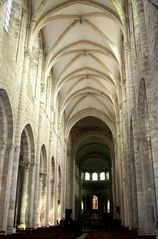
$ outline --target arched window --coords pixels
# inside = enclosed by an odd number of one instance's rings
[[[100,175],[100,180],[105,180],[105,172],[101,172]]]
[[[106,172],[106,180],[109,180],[110,178],[109,172]]]
[[[95,195],[93,195],[92,202],[92,209],[98,209],[98,197]]]
[[[85,175],[85,180],[88,181],[90,180],[90,173],[86,172]]]
[[[84,204],[82,200],[81,202],[81,207],[82,213],[84,210]]]
[[[9,0],[7,1],[6,12],[4,20],[4,27],[7,32],[8,32],[9,28],[10,21],[12,9],[12,6],[13,0]]]
[[[93,181],[97,181],[98,179],[98,175],[95,171],[92,175],[92,179]]]
[[[107,205],[107,213],[110,213],[110,200],[108,198]]]

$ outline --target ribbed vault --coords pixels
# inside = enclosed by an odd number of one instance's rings
[[[39,33],[42,31],[45,54],[44,77],[45,83],[50,74],[53,75],[53,83],[54,95],[53,106],[55,110],[58,109],[60,123],[64,119],[66,123],[66,138],[67,134],[75,123],[74,118],[79,119],[80,114],[86,117],[88,111],[91,116],[96,112],[100,112],[106,123],[114,134],[116,125],[116,113],[121,95],[120,86],[122,74],[122,64],[121,57],[122,51],[123,25],[122,21],[123,17],[123,1],[99,0],[69,0],[65,1],[61,0],[45,0],[41,1],[37,0],[32,0],[32,17],[29,41],[29,47],[31,50],[35,43]]]

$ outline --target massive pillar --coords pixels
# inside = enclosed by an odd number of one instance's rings
[[[17,186],[18,170],[19,164],[20,146],[21,136],[23,124],[24,113],[25,109],[25,105],[27,89],[27,83],[29,68],[30,57],[30,53],[26,50],[25,53],[23,67],[23,72],[22,76],[20,93],[18,111],[18,117],[17,121],[16,130],[15,147],[14,160],[12,171],[11,187],[10,198],[10,203],[8,220],[8,224],[7,229],[8,227],[8,233],[14,232],[13,231],[13,227],[14,229],[16,225],[14,223],[15,210],[16,194]]]
[[[20,226],[23,226],[25,229],[26,223],[25,225],[26,221],[26,213],[28,198],[29,195],[28,194],[29,178],[30,161],[22,161],[24,162],[20,162],[22,163],[23,171],[23,179],[22,196],[21,204],[20,213]]]
[[[10,184],[12,172],[13,158],[14,149],[13,145],[7,146],[3,145],[1,155],[3,158],[1,158],[3,163],[5,166],[5,168],[3,164],[2,175],[1,173],[2,177],[0,181],[2,184],[1,183],[0,197],[2,200],[0,203],[1,218],[0,229],[6,231],[8,215],[9,204],[10,188]],[[4,157],[5,157],[5,162],[3,161]]]

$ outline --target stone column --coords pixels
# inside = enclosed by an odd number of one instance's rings
[[[125,80],[122,85],[122,112],[123,122],[122,120],[123,126],[122,130],[123,136],[123,174],[124,180],[123,178],[124,192],[124,226],[127,227],[129,226],[129,218],[128,201],[128,182],[128,178],[127,176],[128,174],[127,169],[128,171],[127,165],[128,159],[129,161],[128,144],[128,123],[127,106],[126,90],[127,83]]]
[[[125,213],[126,207],[126,202],[125,185],[126,181],[125,174],[126,170],[125,165],[125,148],[124,133],[124,129],[123,112],[123,104],[121,104],[120,111],[120,149],[118,150],[121,150],[120,155],[120,192],[121,190],[120,197],[120,208],[121,222],[124,227],[126,223],[126,217]]]
[[[2,180],[3,176],[4,164],[5,154],[6,148],[6,144],[5,143],[1,143],[0,146],[0,200],[2,198],[2,194],[3,192],[2,187],[3,189]],[[1,202],[0,204],[0,208],[2,206]],[[0,211],[1,213],[1,209]]]
[[[120,209],[120,213],[117,213],[117,219],[119,220],[121,219],[122,221],[123,213],[122,214],[123,206],[123,196],[122,198],[123,193],[123,189],[122,185],[123,181],[122,168],[122,144],[121,127],[122,122],[121,117],[121,106],[119,106],[118,113],[117,126],[118,124],[117,131],[117,143],[116,148],[117,158],[115,164],[116,162],[116,168],[117,174],[116,172],[117,178],[117,189],[118,189],[116,193],[117,197],[117,207],[121,208]]]
[[[156,149],[158,142],[157,138],[158,136],[156,127],[158,128],[157,112],[153,110],[155,107],[155,102],[157,99],[157,93],[154,89],[157,88],[157,81],[158,80],[154,81],[151,73],[151,66],[149,50],[150,46],[148,45],[148,41],[146,25],[144,9],[144,1],[142,0],[138,1],[134,0],[135,11],[137,15],[136,15],[138,23],[139,30],[140,44],[140,50],[139,60],[141,63],[140,78],[145,78],[146,89],[147,103],[149,122],[149,127],[151,138],[151,145],[150,142],[150,136],[146,138],[146,142],[149,141],[150,146],[147,153],[147,160],[149,160],[151,156],[152,158],[150,163],[153,168],[154,175],[153,182],[155,180],[155,184],[152,182],[149,189],[151,191],[147,196],[146,190],[148,189],[143,187],[148,184],[148,179],[144,177],[142,171],[142,191],[139,196],[144,199],[144,206],[142,209],[142,205],[140,205],[141,209],[139,212],[139,216],[140,218],[143,210],[144,214],[144,218],[142,222],[139,221],[139,234],[145,234],[149,235],[154,233],[154,227],[156,223],[155,220],[156,206],[154,201],[156,196],[158,206],[158,190],[156,178],[157,174],[158,162],[157,157],[157,153],[154,155],[152,146],[155,146],[156,141]],[[140,138],[140,142],[139,145],[143,144],[143,139]],[[150,176],[150,180],[152,181],[152,176]],[[149,217],[153,217],[150,221]],[[153,86],[156,82],[155,88]],[[143,158],[142,161],[146,161]],[[155,185],[157,187],[155,191],[155,189]],[[138,197],[138,202],[140,201]],[[156,98],[154,99],[155,94]],[[153,214],[153,216],[150,215]],[[149,166],[149,161],[148,164]],[[139,80],[140,83],[140,79]],[[151,155],[152,152],[152,156]],[[155,194],[156,191],[156,195]]]
[[[71,159],[72,155],[71,152],[68,151],[67,153],[67,157],[66,168],[67,168],[66,170],[67,174],[66,181],[66,208],[70,208],[70,202],[72,194],[70,193],[71,191],[71,181],[72,177],[70,169],[71,169]]]
[[[41,132],[43,120],[41,113],[40,111],[39,119],[38,128],[39,126],[38,130],[38,134],[37,149],[36,159],[35,166],[35,179],[36,177],[35,185],[34,200],[34,204],[33,221],[33,227],[36,228],[39,224],[39,210],[38,212],[39,204],[39,197],[40,181],[40,160],[41,144]],[[43,104],[41,101],[40,110],[41,112],[41,108]]]
[[[9,203],[10,187],[11,174],[13,159],[13,153],[14,149],[13,145],[7,146],[3,145],[1,153],[1,156],[4,155],[5,157],[5,169],[3,166],[2,173],[2,177],[0,180],[1,183],[3,183],[3,185],[1,185],[1,188],[0,193],[1,191],[0,200],[1,198],[0,207],[1,221],[0,226],[1,230],[5,230],[6,231],[7,222],[8,212]],[[3,161],[3,159],[1,158],[0,160],[2,159],[2,163]]]
[[[55,172],[55,179],[56,177],[54,188],[54,224],[58,223],[57,222],[57,218],[58,206],[58,165],[56,161]]]
[[[17,183],[18,175],[19,158],[20,150],[21,135],[22,131],[25,108],[25,103],[27,96],[27,82],[29,70],[30,56],[30,54],[28,50],[25,50],[24,60],[23,65],[23,69],[21,82],[20,97],[19,95],[18,117],[16,127],[15,146],[16,144],[15,150],[13,167],[12,172],[11,188],[10,197],[10,205],[8,219],[8,224],[7,229],[8,227],[8,233],[11,233],[16,230],[14,229],[16,225],[14,225],[15,208],[16,198]]]
[[[49,226],[50,214],[51,195],[53,180],[52,176],[51,178],[52,172],[52,155],[53,133],[53,125],[54,117],[53,119],[54,113],[53,115],[53,110],[51,109],[50,117],[51,119],[50,126],[49,143],[49,148],[48,161],[47,159],[48,164],[48,168],[47,183],[47,188],[46,205],[47,205],[46,212],[46,226]]]
[[[22,197],[21,203],[20,216],[20,224],[19,226],[24,228],[24,230],[27,225],[26,224],[26,210],[28,206],[28,199],[29,195],[28,194],[29,178],[30,161],[23,161],[21,162],[22,164],[24,177],[23,175],[23,180]]]
[[[10,199],[9,210],[8,214],[7,231],[8,234],[15,233],[15,226],[14,222],[15,210],[16,194],[17,184],[18,170],[19,162],[20,146],[16,146],[15,149],[14,153],[14,157],[13,160],[15,161],[13,165],[12,173],[11,178],[11,184]]]
[[[40,170],[40,161],[41,143],[41,137],[42,131],[43,119],[42,115],[45,101],[45,95],[46,91],[45,86],[45,81],[41,81],[40,93],[39,98],[40,96],[39,116],[38,125],[38,131],[37,148],[36,158],[35,167],[35,179],[36,177],[35,185],[34,200],[34,204],[33,221],[33,227],[35,228],[38,226],[39,222],[39,214],[38,210],[39,202],[39,192]],[[45,76],[46,75],[42,74],[42,58],[41,56],[41,60],[39,64],[38,75],[40,79],[45,79]],[[40,54],[42,57],[41,51]]]
[[[137,147],[135,146],[139,144],[138,143],[136,139],[137,129],[136,108],[135,110],[136,102],[135,90],[134,81],[134,73],[135,75],[135,79],[137,79],[137,72],[136,74],[137,69],[133,70],[135,64],[137,66],[136,62],[137,62],[136,54],[134,45],[137,44],[133,41],[135,40],[134,36],[132,39],[132,36],[129,42],[125,44],[126,53],[125,51],[125,55],[126,61],[125,60],[127,72],[126,70],[126,72],[128,85],[128,96],[127,100],[129,101],[129,106],[128,110],[129,118],[129,125],[130,129],[129,138],[130,139],[129,160],[130,160],[128,164],[129,170],[129,180],[131,189],[130,190],[130,203],[131,207],[130,222],[130,226],[133,230],[134,229],[138,228],[138,214],[137,209],[138,211],[137,201],[137,197],[136,176],[136,154],[135,154]],[[137,29],[139,27],[135,27],[135,29],[133,29],[133,31]],[[138,178],[142,175],[137,175]]]
[[[33,164],[31,161],[29,169],[29,180],[28,195],[29,195],[28,202],[28,219],[27,221],[28,225],[26,225],[30,228],[34,227],[33,226],[33,212],[34,196],[35,180],[36,180],[35,175],[34,168],[35,170],[35,165],[34,161]]]
[[[37,216],[38,227],[39,225],[41,226],[45,226],[46,219],[46,215],[45,213],[45,218],[42,219],[45,221],[41,222],[40,219],[40,217],[41,209],[44,204],[45,207],[45,212],[46,210],[46,200],[45,202],[46,196],[46,180],[47,174],[41,172],[39,175],[39,186],[38,193],[39,191],[38,202],[38,218]],[[44,195],[43,193],[44,191]],[[43,202],[44,200],[44,203]],[[45,224],[42,224],[43,223]]]
[[[72,216],[75,220],[75,183],[76,179],[75,174],[75,157],[76,157],[75,153],[72,153],[71,163],[72,167],[71,165],[72,169],[71,167],[72,173],[72,177],[71,181],[72,193],[69,195],[72,195],[72,198],[69,200],[71,200],[72,210]]]

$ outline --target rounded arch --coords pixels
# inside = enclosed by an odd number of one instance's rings
[[[0,155],[1,153],[0,160],[0,206],[1,204],[0,211],[1,218],[0,223],[0,228],[3,228],[5,220],[6,220],[6,208],[7,202],[9,205],[8,188],[8,179],[9,181],[8,175],[12,169],[12,159],[10,156],[10,152],[14,151],[13,150],[13,118],[11,104],[7,93],[5,89],[0,89]]]
[[[13,134],[13,121],[12,110],[9,98],[7,93],[4,89],[0,89],[0,122],[0,143],[7,144],[12,144]]]
[[[87,133],[80,135],[82,136],[79,136],[75,142],[74,149],[74,151],[76,151],[78,146],[81,142],[83,140],[90,137],[95,137],[93,136],[100,138],[105,144],[106,145],[108,146],[111,151],[114,151],[114,146],[112,141],[109,137],[109,136],[104,135],[102,132],[94,131],[92,132],[85,132]]]
[[[22,146],[25,154],[26,155],[22,155],[26,158],[24,159],[22,160],[27,160],[31,162],[32,163],[36,162],[35,161],[35,152],[34,137],[31,125],[29,124],[27,124],[23,130],[21,136],[21,148]]]
[[[29,185],[33,184],[32,183],[33,177],[33,170],[35,159],[35,153],[34,138],[32,128],[30,124],[27,124],[22,131],[21,135],[20,146],[19,164],[18,173],[17,189],[16,194],[16,207],[15,222],[16,226],[22,227],[24,228],[29,226],[29,216],[31,212],[31,206],[33,198],[33,191],[29,189]]]
[[[41,146],[40,157],[40,169],[41,173],[46,173],[47,171],[47,159],[46,148],[44,144]]]
[[[92,116],[101,120],[108,126],[112,133],[113,137],[115,137],[116,131],[116,129],[114,123],[110,121],[104,113],[98,110],[94,109],[93,110],[87,109],[88,110],[83,110],[74,115],[67,123],[67,124],[65,132],[65,139],[68,139],[69,134],[72,127],[80,120],[86,117],[91,116]]]

